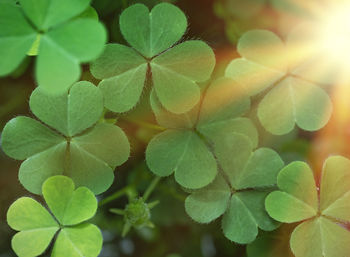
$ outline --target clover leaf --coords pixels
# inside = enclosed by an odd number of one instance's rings
[[[315,131],[325,126],[329,119],[332,111],[332,104],[330,99],[326,92],[321,88],[313,83],[300,77],[289,71],[290,63],[290,54],[288,57],[288,49],[279,37],[272,32],[261,30],[253,30],[244,34],[239,41],[238,46],[238,51],[242,57],[234,60],[229,64],[226,70],[226,76],[230,77],[244,85],[250,95],[255,95],[271,87],[271,89],[264,97],[260,103],[258,109],[258,118],[265,129],[273,134],[278,135],[286,134],[292,130],[296,124],[301,128],[308,131]]]
[[[175,180],[181,185],[186,188],[198,189],[207,185],[214,180],[218,172],[217,163],[211,149],[214,142],[225,134],[236,133],[247,135],[256,147],[257,143],[257,132],[253,124],[249,119],[238,117],[247,111],[250,106],[250,99],[245,95],[241,86],[230,79],[225,78],[221,78],[211,84],[207,90],[201,105],[198,105],[189,112],[184,114],[178,115],[169,112],[163,108],[154,91],[151,94],[151,106],[159,124],[167,129],[163,132],[157,135],[150,141],[146,150],[146,158],[147,164],[151,171],[159,176],[168,176],[175,172]]]
[[[78,256],[97,257],[102,247],[102,235],[98,227],[92,224],[83,222],[90,219],[95,215],[97,208],[97,201],[94,195],[88,188],[82,187],[75,189],[75,185],[70,178],[63,176],[53,176],[45,181],[42,188],[43,195],[50,212],[38,202],[32,198],[26,197],[19,198],[10,207],[7,213],[7,221],[10,227],[19,232],[15,234],[12,240],[12,248],[18,256],[39,256],[47,249],[53,238],[57,235],[53,248],[51,257],[67,256],[78,257]]]
[[[127,137],[119,127],[105,123],[96,123],[101,117],[103,110],[103,97],[99,89],[89,82],[78,82],[72,86],[68,94],[51,95],[38,88],[30,96],[30,107],[35,116],[40,119],[43,123],[28,117],[19,116],[9,121],[3,129],[2,138],[2,146],[5,153],[13,159],[24,160],[19,170],[19,180],[27,190],[40,195],[43,182],[48,178],[54,175],[65,175],[71,177],[77,186],[85,186],[97,194],[104,192],[112,183],[114,178],[113,169],[123,163],[128,159],[130,148]]]
[[[265,198],[270,191],[267,187],[273,186],[276,182],[277,174],[284,164],[278,154],[272,150],[267,148],[260,148],[253,152],[253,147],[251,142],[247,136],[240,134],[230,134],[222,136],[215,146],[215,152],[221,166],[223,172],[219,174],[214,182],[206,187],[194,192],[186,198],[185,205],[186,211],[191,218],[200,223],[208,223],[223,215],[222,222],[223,233],[228,239],[241,244],[246,244],[254,241],[258,233],[258,228],[267,231],[271,231],[277,228],[278,223],[271,219],[266,212],[264,206]]]
[[[102,79],[99,85],[105,97],[105,106],[113,112],[126,112],[136,105],[140,97],[149,71],[151,75],[156,94],[163,106],[168,110],[177,114],[187,112],[197,104],[200,98],[200,90],[196,82],[202,82],[209,79],[215,64],[215,57],[210,47],[204,42],[197,40],[191,40],[175,45],[180,40],[187,28],[187,20],[182,11],[175,6],[167,3],[162,3],[155,6],[150,13],[146,6],[141,4],[135,4],[124,10],[120,17],[120,27],[122,34],[131,47],[118,44],[108,44],[104,52],[91,66],[91,71],[95,78]]]
[[[278,186],[280,190],[272,192],[266,199],[266,209],[270,216],[279,221],[287,223],[301,222],[292,233],[290,241],[290,246],[296,257],[319,257],[348,256],[350,249],[350,233],[345,227],[345,223],[350,221],[350,203],[349,199],[350,193],[350,160],[341,156],[332,156],[325,161],[322,172],[319,191],[317,188],[313,173],[309,166],[303,162],[294,162],[285,167],[278,176]]]
[[[0,63],[0,76],[7,75],[16,69],[24,59],[27,54],[34,55],[38,55],[36,62],[36,78],[39,86],[49,92],[54,93],[64,92],[75,82],[79,79],[81,72],[79,64],[82,62],[88,62],[96,59],[103,50],[106,40],[106,33],[105,29],[101,23],[94,19],[84,17],[72,19],[82,13],[89,7],[90,0],[79,0],[73,2],[69,0],[21,0],[19,6],[11,3],[0,3],[0,53],[2,60]]]

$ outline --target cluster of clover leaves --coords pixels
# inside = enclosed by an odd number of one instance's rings
[[[32,198],[23,197],[14,202],[7,213],[8,224],[19,232],[13,237],[12,247],[18,256],[28,257],[42,255],[55,237],[51,256],[80,256],[97,257],[102,247],[101,231],[94,225],[84,222],[94,216],[98,205],[95,196],[104,192],[113,184],[115,168],[126,162],[130,154],[130,145],[124,132],[117,126],[103,120],[104,108],[117,113],[128,112],[138,103],[147,80],[151,82],[150,103],[158,124],[164,129],[150,141],[146,150],[146,161],[149,168],[155,175],[162,177],[174,174],[175,179],[189,194],[185,202],[185,209],[191,218],[200,223],[208,223],[222,216],[221,225],[226,238],[240,244],[248,244],[248,256],[262,256],[254,250],[254,242],[260,230],[269,231],[277,229],[281,222],[288,223],[301,222],[292,233],[290,245],[295,257],[346,257],[350,250],[350,232],[343,227],[350,219],[350,160],[337,156],[326,160],[318,193],[317,181],[309,167],[304,162],[292,162],[284,168],[284,162],[274,150],[259,146],[258,134],[253,122],[244,116],[251,108],[251,97],[264,93],[257,112],[258,118],[265,129],[275,135],[288,134],[297,124],[301,129],[312,131],[320,129],[328,122],[332,107],[330,99],[319,83],[310,80],[310,64],[288,62],[288,45],[272,32],[260,30],[249,31],[238,42],[238,52],[242,56],[229,63],[224,76],[208,83],[215,65],[215,57],[211,48],[201,40],[180,41],[187,28],[187,20],[183,12],[173,5],[165,3],[157,4],[151,11],[142,4],[134,4],[122,12],[119,22],[121,32],[129,46],[118,44],[106,44],[106,31],[96,18],[88,0],[19,0],[0,0],[0,75],[7,75],[16,69],[27,54],[36,55],[36,77],[39,87],[32,92],[29,103],[31,111],[37,119],[20,116],[14,118],[7,123],[2,132],[2,148],[7,155],[22,162],[19,171],[19,180],[29,192],[43,196],[50,212]],[[133,226],[153,225],[150,221],[150,209],[157,203],[146,203],[149,192],[140,198],[132,198],[124,210],[116,209],[111,211],[125,217],[124,235]],[[77,82],[80,75],[80,63],[92,61],[91,74],[101,80],[98,86],[86,81]],[[265,241],[263,233],[256,242]]]

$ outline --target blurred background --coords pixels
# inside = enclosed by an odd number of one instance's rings
[[[121,235],[124,223],[123,218],[110,212],[110,208],[124,208],[129,200],[124,196],[104,204],[93,221],[102,229],[105,243],[101,256],[106,257],[238,257],[247,256],[246,247],[234,244],[224,237],[220,228],[220,219],[208,225],[195,224],[184,212],[184,200],[187,194],[170,178],[162,179],[152,194],[149,201],[157,200],[161,202],[151,210],[151,220],[154,224],[155,228],[132,229],[124,239]],[[308,7],[299,0],[175,0],[169,1],[180,7],[188,17],[189,27],[184,39],[200,39],[206,41],[215,51],[217,62],[214,77],[222,76],[226,65],[233,59],[237,57],[236,44],[241,34],[250,29],[269,29],[284,39],[292,27],[310,17]],[[342,92],[334,92],[331,97],[341,104],[336,106],[331,120],[327,126],[316,133],[307,133],[296,129],[284,136],[272,136],[263,129],[256,120],[256,108],[254,104],[249,115],[254,121],[260,132],[260,146],[268,146],[279,152],[286,163],[295,160],[308,160],[313,168],[319,172],[324,159],[329,153],[349,156],[348,149],[350,134],[350,120],[344,110],[349,110],[349,104]],[[147,103],[147,96],[141,102],[125,119],[121,119],[118,123],[128,135],[132,148],[131,159],[117,170],[115,183],[107,192],[100,196],[100,200],[129,185],[135,194],[142,195],[153,179],[144,162],[144,152],[148,142],[158,131],[133,121],[144,121],[150,123],[156,123]],[[28,106],[28,100],[31,92],[36,87],[33,73],[34,57],[27,57],[18,69],[10,76],[0,79],[0,131],[8,120],[18,115],[32,116]],[[10,245],[10,240],[14,233],[6,224],[6,212],[11,203],[17,198],[30,195],[19,183],[17,175],[20,163],[7,157],[0,149],[0,257],[13,256]],[[109,32],[109,42],[125,43],[119,31],[118,18],[123,9],[136,2],[141,2],[151,7],[162,1],[158,0],[139,1],[121,0],[93,0],[93,6]],[[248,257],[284,257],[292,256],[288,249],[288,232],[291,226],[283,226],[276,232],[269,235],[262,234],[254,244],[249,246]],[[84,66],[84,72],[81,79],[99,83],[91,77],[88,66]],[[268,247],[272,249],[269,255],[262,255],[262,249]]]

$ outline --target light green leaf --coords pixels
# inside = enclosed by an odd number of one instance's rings
[[[79,79],[81,72],[79,64],[82,62],[86,62],[94,60],[102,53],[106,39],[106,32],[102,24],[92,19],[75,19],[56,28],[42,35],[39,49],[39,53],[36,66],[36,76],[39,86],[49,93],[60,93],[64,92],[75,82]]]
[[[350,219],[349,212],[350,214],[350,206],[348,201],[350,192],[350,162],[347,158],[340,156],[332,156],[327,159],[324,164],[322,176],[321,181],[320,204],[320,208],[323,214],[345,221],[349,221]]]
[[[32,94],[30,100],[30,107],[32,111],[37,117],[48,125],[67,136],[73,136],[92,126],[95,122],[96,123],[102,114],[103,110],[103,99],[102,94],[99,89],[95,87],[91,82],[82,81],[74,84],[68,94],[54,95],[49,94],[40,88],[37,88]]]
[[[198,126],[205,125],[230,119],[236,118],[248,111],[250,107],[250,100],[246,94],[244,88],[239,84],[233,80],[228,78],[220,78],[213,82],[208,88],[202,103],[198,125]]]
[[[122,129],[116,126],[109,124],[101,123],[103,124],[98,124],[91,130],[84,134],[80,136],[74,137],[71,142],[73,144],[102,160],[110,166],[114,168],[114,167],[119,166],[126,162],[129,157],[130,153],[130,145],[128,139]]]
[[[300,162],[294,162],[283,168],[278,177],[278,186],[283,191],[276,191],[270,194],[266,199],[266,209],[270,216],[279,221],[288,223],[297,222],[316,216],[318,209],[318,197],[314,178],[311,170],[306,163]]]
[[[84,224],[77,226],[73,227],[69,227],[62,229],[58,236],[52,252],[52,257],[59,257],[63,256],[78,257],[84,256],[85,257],[97,257],[102,249],[102,235],[99,229],[95,225],[89,224]]]
[[[185,16],[181,10],[175,6],[167,3],[162,3],[155,6],[150,13],[147,7],[141,4],[135,4],[124,10],[120,17],[120,28],[124,37],[129,44],[147,58],[150,58],[162,52],[170,47],[180,39],[184,33],[187,27],[187,21]]]
[[[37,202],[31,198],[23,197],[14,202],[10,207],[7,213],[7,221],[10,227],[20,232],[15,235],[12,240],[12,247],[18,256],[38,256],[44,252],[57,231],[59,230],[59,226],[53,218],[45,208]]]
[[[291,131],[296,124],[301,128],[308,131],[315,131],[325,126],[329,119],[332,111],[332,104],[330,99],[324,90],[313,84],[293,77],[289,77],[278,84],[266,95],[260,103],[258,109],[258,117],[264,128],[273,134],[278,135],[282,135]]]
[[[146,159],[148,166],[152,172],[159,176],[168,176],[174,172],[176,181],[185,188],[197,189],[205,186],[214,180],[217,172],[216,160],[202,140],[194,132],[182,130],[178,131],[174,130],[168,130],[159,134],[149,142],[146,152]]]
[[[28,197],[22,197],[15,201],[10,207],[7,213],[7,221],[10,227],[18,231],[32,230],[40,228],[56,228],[58,231],[58,224],[49,213],[43,206],[33,199]]]
[[[30,157],[23,162],[20,167],[19,172],[19,179],[22,185],[29,191],[35,194],[42,194],[42,185],[46,179],[52,176],[59,175],[63,175],[65,167],[66,146],[66,142],[65,142],[50,148],[46,150]]]
[[[224,180],[224,178],[219,174],[211,184],[204,188],[194,192],[186,198],[185,204],[185,208],[187,213],[191,218],[197,222],[202,223],[208,223],[219,217],[224,214],[228,206],[230,198],[231,193],[230,188]]]
[[[91,0],[78,0],[74,1],[68,0],[20,0],[20,3],[25,13],[35,26],[42,30],[46,30],[49,28],[68,20],[81,13],[89,6]]]
[[[139,99],[143,90],[144,85],[148,66],[147,64],[143,64],[136,68],[122,74],[123,75],[113,77],[108,79],[104,79],[99,85],[100,88],[104,95],[105,102],[105,106],[112,111],[117,112],[125,112],[129,110],[135,106]]]
[[[281,222],[290,223],[298,222],[304,220],[311,218],[317,215],[317,210],[314,209],[301,200],[295,197],[290,194],[280,191],[273,191],[266,199],[266,209],[270,216],[275,219]]]
[[[58,135],[48,128],[41,123],[33,119],[23,116],[19,116],[14,118],[7,123],[2,132],[2,141],[1,143],[3,151],[9,156],[15,159],[23,160],[31,156],[39,153],[47,149],[55,146],[63,142],[66,142],[64,138]]]
[[[166,52],[155,58],[151,61],[152,77],[155,90],[159,100],[166,109],[177,114],[187,112],[197,104],[200,98],[200,90],[198,86],[195,82],[200,82],[209,79],[215,65],[215,57],[210,47],[202,41],[187,41],[170,49]]]
[[[23,197],[14,202],[10,207],[7,214],[8,223],[14,230],[20,231],[12,238],[12,247],[18,256],[37,256],[42,254],[46,249],[58,231],[59,233],[53,249],[52,256],[86,256],[97,257],[102,247],[102,236],[100,230],[95,226],[91,224],[77,224],[91,218],[95,213],[97,209],[97,201],[93,193],[86,188],[82,187],[74,190],[74,183],[70,178],[62,176],[54,176],[45,181],[43,188],[44,198],[56,219],[55,220],[45,208],[32,198]]]
[[[53,176],[46,180],[43,186],[42,190],[44,198],[50,209],[56,218],[62,225],[69,226],[75,225],[87,220],[91,218],[95,215],[97,208],[97,201],[93,193],[88,189],[84,187],[80,187],[74,191],[75,187],[73,182],[70,178],[63,176]]]
[[[175,114],[168,111],[162,106],[154,90],[153,89],[150,95],[150,104],[153,111],[158,124],[166,128],[178,129],[189,128],[189,129],[194,127],[196,123],[198,115],[198,111],[199,107],[198,105],[194,107],[191,111],[181,114]]]
[[[288,63],[286,48],[283,42],[277,35],[272,32],[265,30],[252,30],[245,33],[240,39],[238,43],[237,49],[240,55],[246,59],[278,71],[285,72],[287,71]]]
[[[276,184],[277,180],[277,175],[281,168],[283,167],[284,163],[276,152],[267,148],[261,148],[252,153],[252,145],[250,140],[246,136],[238,134],[231,134],[222,137],[221,140],[216,141],[215,152],[217,157],[224,171],[229,178],[232,185],[235,189],[241,189],[263,187],[272,186]]]
[[[322,217],[315,219],[304,222],[297,227],[292,234],[290,244],[292,250],[296,257],[346,257],[350,251],[350,232],[344,228],[337,224],[325,218]]]
[[[315,181],[312,170],[310,168],[305,162],[295,161],[286,166],[279,174],[277,180],[278,187],[282,190],[302,201],[311,207],[316,211],[318,207],[318,201],[317,190]]]
[[[139,55],[134,49],[118,44],[108,44],[100,57],[91,64],[91,72],[93,76],[99,79],[104,79],[100,82],[99,86],[104,95],[105,107],[115,112],[124,112],[129,110],[136,105],[141,95],[146,78],[146,73],[148,68],[146,59]]]
[[[7,75],[16,69],[25,58],[26,54],[29,50],[34,42],[36,37],[36,31],[32,28],[23,15],[20,7],[10,3],[0,3],[0,54],[1,58],[0,67],[0,76]]]
[[[230,62],[225,71],[225,76],[233,79],[245,87],[246,93],[253,96],[259,93],[268,88],[282,78],[286,74],[282,71],[276,70],[268,67],[243,58],[237,58]]]
[[[213,142],[221,141],[222,135],[232,134],[233,133],[237,134],[241,134],[249,138],[254,149],[258,146],[258,133],[256,128],[254,124],[250,119],[246,118],[235,118],[216,122],[212,123],[204,124],[197,126],[198,131],[207,138]]]

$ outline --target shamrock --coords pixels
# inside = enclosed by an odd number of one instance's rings
[[[38,256],[42,254],[48,247],[55,236],[57,234],[51,255],[53,257],[69,256],[74,257],[84,256],[89,257],[97,257],[102,247],[102,235],[98,227],[92,224],[83,222],[90,219],[95,215],[97,208],[97,201],[94,195],[88,188],[80,187],[75,190],[75,186],[73,182],[70,178],[63,176],[53,176],[45,181],[42,188],[43,196],[49,208],[50,212],[34,199],[29,197],[22,197],[15,201],[10,207],[7,213],[7,221],[10,227],[19,232],[15,234],[12,240],[12,248],[19,257]]]
[[[297,67],[291,68],[293,62],[288,63],[291,58],[291,54],[288,55],[288,49],[283,43],[280,38],[271,32],[262,30],[253,30],[244,34],[240,39],[237,47],[239,52],[242,57],[234,60],[229,64],[226,70],[226,76],[234,79],[246,87],[247,91],[250,95],[255,95],[269,88],[273,87],[263,98],[258,107],[258,117],[264,128],[273,134],[278,135],[286,134],[292,130],[296,124],[301,128],[308,131],[314,131],[323,127],[328,121],[330,117],[332,109],[331,101],[329,97],[323,89],[311,82],[295,75],[294,71]]]
[[[148,8],[141,4],[135,4],[123,11],[120,17],[120,28],[122,34],[131,47],[118,44],[108,44],[104,52],[91,66],[91,73],[98,79],[102,79],[99,85],[105,97],[105,106],[113,112],[126,112],[136,105],[143,90],[147,74],[151,74],[155,92],[161,103],[166,109],[177,114],[187,112],[197,104],[200,98],[200,89],[196,83],[205,81],[209,79],[215,65],[215,57],[210,47],[202,41],[192,40],[175,45],[182,37],[187,27],[187,20],[182,11],[175,6],[167,3],[157,4],[150,13]]]
[[[287,223],[301,222],[294,230],[291,235],[290,242],[290,246],[296,257],[344,257],[349,256],[350,248],[350,232],[344,227],[346,223],[350,221],[350,207],[349,203],[350,189],[350,160],[341,156],[332,156],[325,161],[321,177],[319,193],[311,168],[304,162],[294,162],[285,167],[278,176],[277,182],[278,186],[281,191],[273,191],[266,199],[266,209],[270,216],[279,221]]]
[[[74,84],[68,93],[57,95],[49,95],[39,88],[35,89],[30,98],[30,107],[35,116],[49,127],[32,118],[20,116],[11,120],[5,125],[2,135],[2,146],[5,153],[12,158],[24,161],[19,170],[19,179],[26,189],[40,195],[42,183],[51,176],[64,174],[72,178],[77,186],[86,186],[97,194],[104,192],[112,183],[114,178],[113,169],[128,159],[130,148],[127,137],[119,127],[106,123],[96,123],[103,113],[103,97],[99,89],[89,82],[82,81]]]
[[[87,62],[96,59],[103,50],[106,40],[106,33],[105,29],[101,23],[94,19],[84,17],[80,18],[74,18],[89,7],[90,0],[21,0],[19,5],[8,2],[0,2],[0,55],[2,59],[0,63],[0,76],[7,75],[16,69],[20,64],[27,54],[38,55],[36,63],[36,76],[39,86],[49,92],[53,92],[57,93],[66,91],[73,83],[79,79],[81,71],[79,65],[82,62]]]
[[[245,95],[241,86],[230,79],[225,78],[221,78],[211,84],[208,89],[201,105],[194,108],[189,112],[181,115],[176,115],[165,110],[161,105],[153,91],[151,95],[151,106],[159,124],[167,129],[163,132],[157,135],[150,141],[146,150],[146,162],[151,171],[158,176],[169,176],[174,172],[176,181],[182,186],[186,188],[197,189],[205,186],[214,180],[217,174],[217,164],[211,148],[211,143],[222,137],[222,135],[233,133],[246,134],[252,141],[255,146],[257,143],[257,132],[250,119],[238,117],[248,110],[250,106],[250,99]]]
[[[215,146],[215,153],[223,170],[212,183],[206,187],[194,192],[186,198],[185,205],[186,211],[191,218],[200,223],[208,223],[223,215],[222,222],[222,227],[224,235],[229,239],[237,243],[246,244],[254,241],[258,233],[258,228],[267,231],[271,231],[277,228],[278,223],[271,219],[266,212],[264,206],[265,198],[271,190],[265,187],[270,187],[276,184],[277,175],[284,163],[276,152],[267,148],[260,148],[253,152],[253,146],[250,140],[245,135],[239,134],[228,134],[220,138]]]

